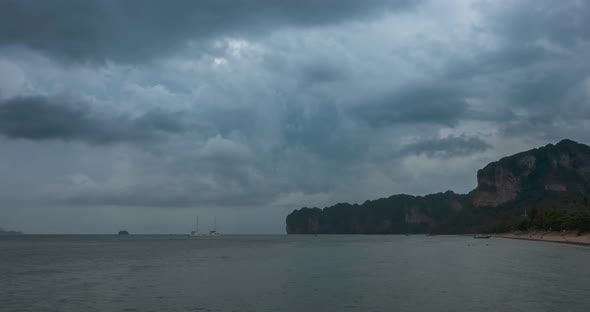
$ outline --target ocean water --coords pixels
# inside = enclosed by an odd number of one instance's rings
[[[191,238],[183,236],[22,236],[0,237],[0,311],[303,311],[588,311],[590,307],[590,248],[559,244],[501,239],[478,240],[459,236],[276,236],[228,236]]]

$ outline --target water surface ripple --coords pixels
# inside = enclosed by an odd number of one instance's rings
[[[191,238],[183,236],[25,236],[0,237],[0,311],[310,311],[587,311],[590,306],[590,248],[549,243],[499,239],[479,240],[458,236],[285,236],[228,236]]]

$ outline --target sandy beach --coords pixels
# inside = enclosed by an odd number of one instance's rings
[[[500,238],[517,239],[528,240],[541,241],[563,243],[582,245],[590,246],[590,233],[586,233],[579,235],[575,232],[524,232],[522,233],[510,233],[494,234],[491,236]]]

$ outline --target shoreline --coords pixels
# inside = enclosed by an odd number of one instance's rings
[[[535,241],[549,242],[566,244],[570,244],[584,246],[590,246],[590,233],[586,233],[579,235],[574,232],[532,232],[528,233],[511,233],[491,234],[492,237],[499,238],[513,239]]]

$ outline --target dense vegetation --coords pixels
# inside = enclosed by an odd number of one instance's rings
[[[529,217],[521,221],[514,226],[515,229],[522,231],[540,230],[559,231],[565,230],[568,231],[576,231],[579,233],[590,231],[590,210],[584,211],[569,212],[553,208],[543,211],[538,211],[535,209],[532,210]]]
[[[439,224],[433,227],[432,232],[439,234],[482,233],[500,233],[514,231],[572,230],[586,232],[590,232],[589,224],[584,222],[590,213],[590,203],[587,196],[579,195],[577,199],[568,193],[558,194],[546,192],[542,195],[532,197],[529,192],[508,203],[495,207],[468,207],[460,211],[447,222]]]

